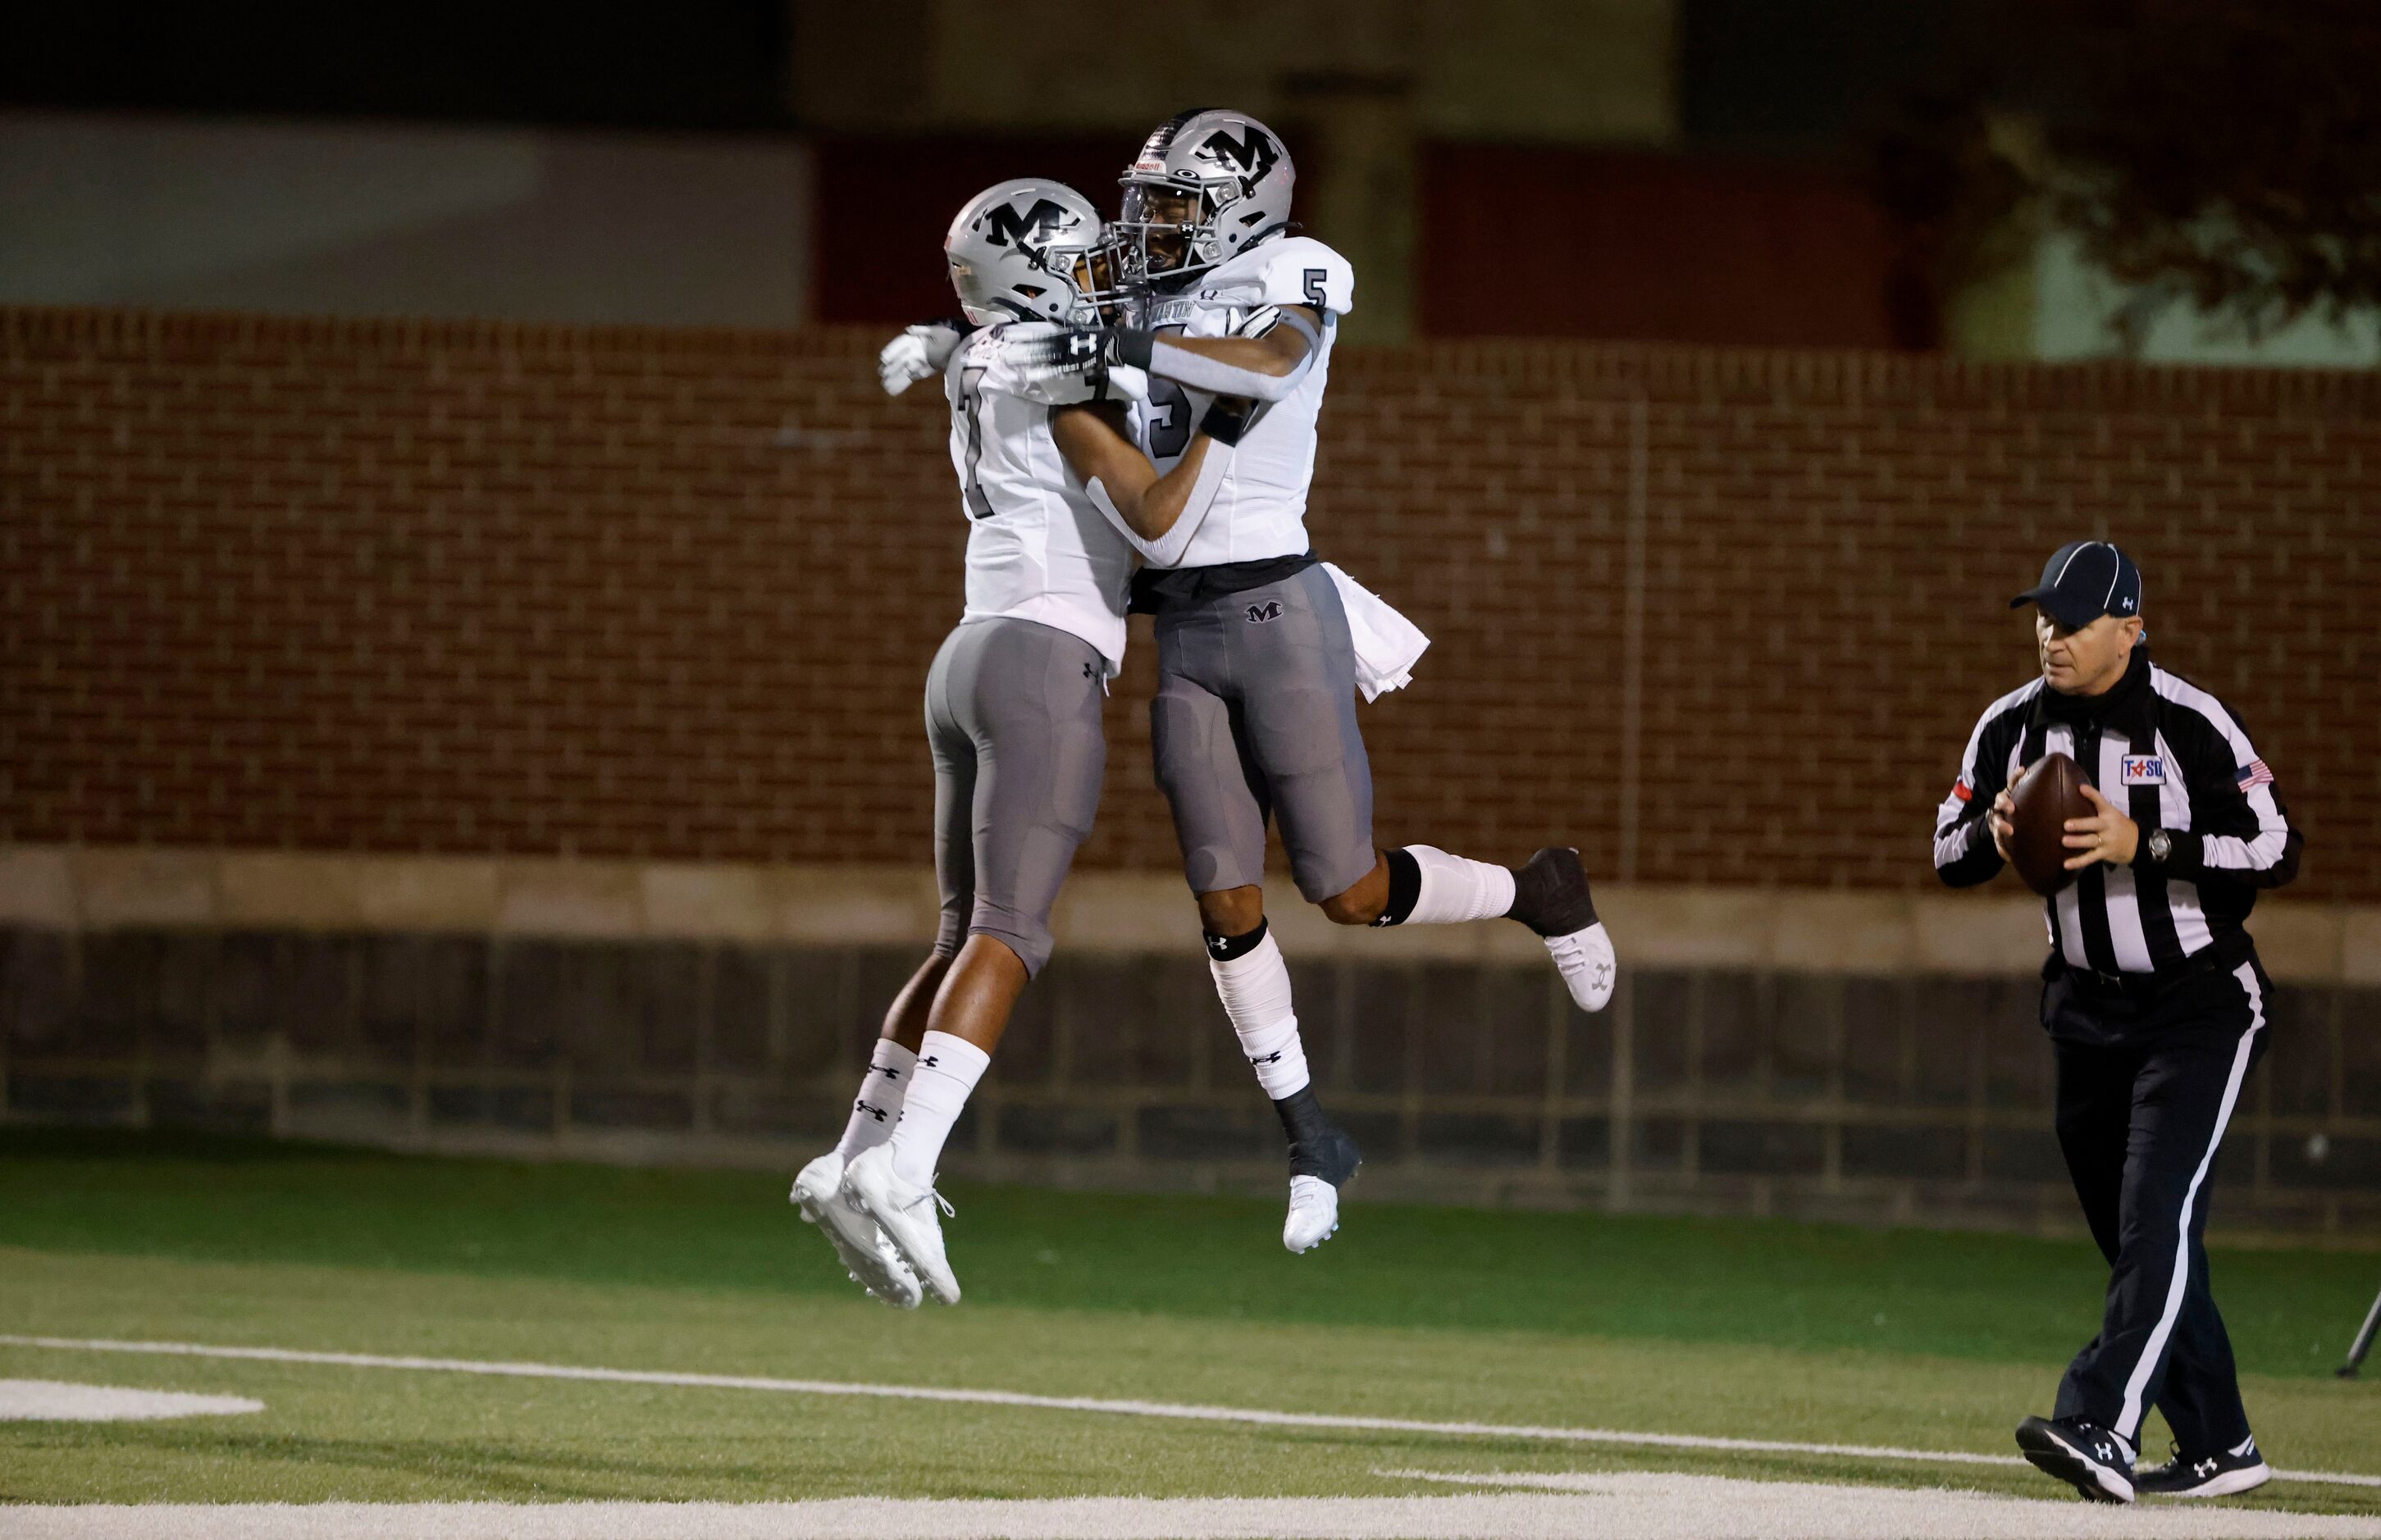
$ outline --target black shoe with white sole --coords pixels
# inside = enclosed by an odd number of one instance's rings
[[[2168,1462],[2137,1473],[2134,1485],[2142,1496],[2180,1498],[2207,1498],[2239,1494],[2263,1486],[2272,1476],[2252,1437],[2228,1450],[2198,1457],[2186,1457],[2176,1447]]]
[[[2095,1424],[2079,1418],[2049,1419],[2028,1417],[2016,1429],[2016,1440],[2026,1459],[2039,1469],[2071,1485],[2089,1500],[2131,1504],[2137,1490],[2132,1475],[2133,1452],[2123,1439]]]

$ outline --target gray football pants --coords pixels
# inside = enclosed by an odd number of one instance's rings
[[[966,933],[995,936],[1014,950],[1032,976],[1045,964],[1052,949],[1050,913],[1077,849],[1093,825],[1104,777],[1103,682],[1106,667],[1096,647],[1067,632],[1023,619],[999,618],[962,624],[947,636],[928,672],[924,717],[936,772],[935,843],[941,915],[935,951],[953,956]]]
[[[1378,859],[1372,838],[1373,787],[1357,718],[1354,654],[1345,611],[1328,573],[1317,564],[1276,582],[1161,613],[1156,623],[1160,679],[1151,708],[1155,773],[1171,807],[1190,886],[1195,894],[1262,884],[1268,817],[1276,814],[1299,891],[1313,903],[1344,892],[1372,871]]]

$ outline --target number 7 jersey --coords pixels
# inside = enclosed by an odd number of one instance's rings
[[[1204,274],[1161,309],[1160,326],[1178,315],[1185,336],[1258,336],[1279,324],[1278,307],[1303,304],[1320,314],[1324,330],[1296,386],[1281,400],[1257,408],[1201,526],[1175,567],[1194,568],[1301,555],[1311,548],[1303,519],[1316,456],[1317,430],[1338,317],[1351,311],[1354,276],[1347,259],[1317,239],[1282,235],[1263,241]],[[1150,399],[1136,409],[1135,423],[1142,444],[1162,471],[1180,458],[1214,396],[1153,376]]]
[[[1126,604],[1134,555],[1069,471],[1049,430],[1056,401],[1043,388],[1032,393],[999,358],[999,340],[1020,328],[1006,324],[971,333],[955,351],[946,371],[946,395],[951,409],[950,454],[960,485],[960,507],[969,522],[963,623],[995,617],[1025,618],[1077,636],[1101,652],[1111,676],[1119,670],[1126,643]]]

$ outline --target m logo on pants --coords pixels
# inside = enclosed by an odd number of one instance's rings
[[[1278,619],[1283,612],[1282,605],[1279,600],[1269,600],[1260,605],[1252,604],[1247,606],[1246,613],[1248,621],[1252,623],[1263,623]]]

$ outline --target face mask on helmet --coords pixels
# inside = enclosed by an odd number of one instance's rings
[[[1124,187],[1119,216],[1112,227],[1120,238],[1126,281],[1136,283],[1157,283],[1172,277],[1185,277],[1215,264],[1212,236],[1205,239],[1214,216],[1204,191],[1129,181]]]
[[[1194,275],[1229,261],[1252,244],[1288,227],[1295,175],[1287,148],[1272,131],[1247,115],[1227,109],[1195,108],[1178,115],[1154,130],[1120,179],[1123,189],[1121,213],[1111,228],[1123,239],[1127,284],[1158,293],[1186,287]]]
[[[1100,246],[1075,257],[1072,277],[1078,292],[1089,309],[1089,318],[1078,317],[1074,324],[1081,325],[1113,324],[1124,319],[1128,309],[1123,276],[1123,248],[1118,239],[1105,238]]]

